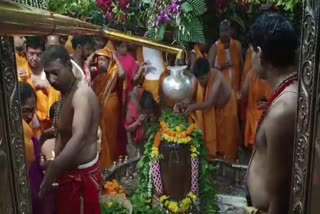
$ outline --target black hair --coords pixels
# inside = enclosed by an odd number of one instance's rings
[[[82,47],[86,45],[86,44],[90,44],[90,45],[94,46],[94,41],[92,37],[91,36],[83,35],[78,35],[80,36],[75,36],[73,37],[71,43],[72,41],[72,45],[73,49],[76,49],[78,45],[82,46]]]
[[[144,109],[152,109],[157,111],[158,109],[158,105],[154,99],[152,93],[148,92],[149,91],[144,91],[142,95],[141,102],[141,107],[142,111]]]
[[[284,16],[279,13],[265,13],[259,17],[251,28],[251,37],[253,48],[256,50],[258,46],[262,49],[262,59],[270,64],[275,67],[285,67],[290,66],[295,64],[296,55],[296,51],[298,46],[298,36],[295,30],[293,25],[288,18]]]
[[[23,82],[18,82],[18,85],[20,94],[21,104],[24,104],[27,99],[33,97],[36,99],[37,99],[36,95],[32,87],[32,86],[27,83]]]
[[[49,47],[48,47],[46,51],[43,53],[42,58],[42,62],[45,67],[47,66],[53,61],[57,59],[59,59],[62,64],[72,67],[71,60],[70,62],[70,57],[67,50],[62,46],[58,45],[54,45]]]
[[[50,120],[53,120],[56,112],[58,102],[56,102],[52,104],[49,110],[49,114]]]
[[[43,52],[45,49],[45,43],[43,39],[41,37],[37,36],[28,36],[30,37],[26,37],[26,48],[28,51],[28,48],[38,49],[39,47]]]
[[[203,76],[209,73],[210,71],[210,65],[208,60],[204,58],[200,58],[196,60],[192,68],[192,72],[196,78],[197,77]]]

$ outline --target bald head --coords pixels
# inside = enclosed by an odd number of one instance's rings
[[[48,37],[47,35],[46,47],[49,47],[55,45],[60,45],[60,37],[57,35],[49,35]]]
[[[220,39],[224,42],[228,42],[230,40],[231,36],[231,23],[230,21],[225,19],[226,20],[223,20],[220,24],[219,29]]]

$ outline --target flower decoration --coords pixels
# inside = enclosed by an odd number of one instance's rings
[[[104,186],[105,192],[108,195],[118,195],[124,198],[126,198],[126,195],[123,187],[119,184],[117,180],[114,180],[106,182]]]
[[[161,116],[159,125],[152,126],[148,131],[149,137],[148,141],[145,146],[145,151],[143,156],[137,166],[140,173],[139,180],[139,187],[131,200],[134,207],[135,213],[149,213],[160,214],[167,211],[170,213],[184,213],[193,212],[194,208],[200,209],[202,213],[216,213],[218,209],[215,202],[215,188],[211,176],[213,172],[213,168],[207,161],[208,154],[203,141],[203,137],[201,131],[195,128],[194,125],[188,123],[185,117],[176,114],[169,111],[164,111],[163,115]],[[191,166],[191,188],[188,194],[181,201],[174,201],[166,193],[162,181],[162,177],[160,164],[162,155],[159,149],[161,144],[165,140],[162,135],[167,134],[175,137],[179,136],[190,137],[191,141],[185,145],[190,146]],[[152,202],[153,196],[158,197],[161,205],[159,208],[152,207]],[[176,142],[166,142],[169,143],[178,143]]]

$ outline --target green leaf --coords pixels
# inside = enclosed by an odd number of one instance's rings
[[[207,11],[206,3],[205,0],[187,0],[187,1],[193,8],[193,12],[194,16],[199,16],[203,14]]]
[[[163,40],[164,34],[166,30],[166,25],[160,25],[160,26],[156,35],[156,38],[154,39],[161,40],[159,41]]]
[[[185,32],[181,31],[176,31],[176,36],[177,41],[184,42],[205,43],[205,38],[203,30],[203,26],[198,17],[194,17],[189,23],[183,23],[183,25],[185,28]]]
[[[181,6],[182,10],[186,13],[190,13],[189,12],[193,11],[193,6],[188,2],[184,2]]]

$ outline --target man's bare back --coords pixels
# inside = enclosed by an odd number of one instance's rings
[[[273,213],[271,209],[281,206],[285,207],[288,205],[278,205],[278,203],[289,203],[290,190],[290,186],[294,140],[296,111],[297,107],[297,97],[298,85],[296,81],[295,83],[286,88],[274,101],[266,115],[257,133],[256,140],[256,149],[249,168],[247,181],[252,203],[253,206],[261,210]]]
[[[56,157],[63,153],[64,149],[71,150],[73,149],[77,151],[77,155],[73,157],[74,159],[68,161],[68,166],[70,163],[70,170],[80,165],[89,162],[95,158],[97,154],[97,133],[99,122],[99,109],[97,97],[91,89],[81,82],[79,82],[76,89],[67,96],[62,106],[57,127],[58,133],[56,143],[56,150],[55,148]],[[67,146],[69,143],[74,145]],[[76,133],[80,136],[75,136]],[[64,152],[69,153],[69,150]],[[73,142],[72,137],[75,138]],[[80,142],[74,142],[75,141],[82,141]]]

